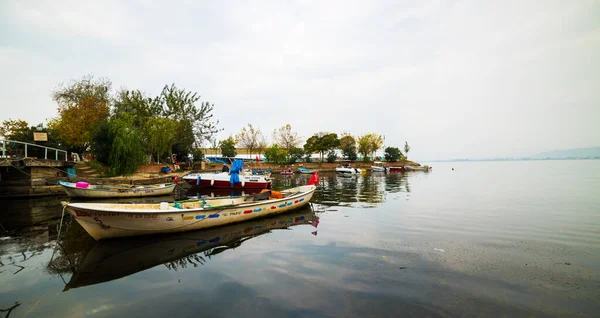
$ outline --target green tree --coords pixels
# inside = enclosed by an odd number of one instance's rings
[[[148,149],[151,154],[155,154],[157,156],[157,160],[167,155],[172,156],[172,149],[176,136],[174,132],[178,131],[178,123],[171,119],[160,117],[152,118],[146,121],[145,126],[145,130],[147,139]]]
[[[363,161],[369,161],[369,154],[373,155],[373,154],[383,146],[383,139],[379,134],[370,133],[359,137],[358,142],[358,151],[363,157]]]
[[[288,163],[290,163],[291,164],[296,162],[304,156],[304,151],[302,148],[296,147],[292,147],[287,154],[288,159]]]
[[[228,157],[235,157],[237,154],[235,146],[235,142],[234,138],[231,136],[219,142],[219,146],[221,150],[223,156]]]
[[[285,150],[280,148],[278,144],[274,144],[269,147],[265,149],[264,155],[265,155],[267,161],[272,163],[279,164],[284,163],[286,159],[287,155],[286,151]]]
[[[357,159],[356,145],[356,141],[355,138],[348,134],[344,134],[340,140],[340,147],[345,158],[353,162]]]
[[[109,113],[111,81],[104,79],[94,79],[93,76],[85,76],[80,80],[74,81],[67,85],[61,84],[60,88],[53,92],[53,99],[58,103],[58,117],[50,121],[49,128],[56,131],[69,149],[80,153],[85,151],[91,142],[96,131],[108,117]]]
[[[11,140],[26,142],[30,142],[33,140],[29,136],[29,126],[27,121],[21,120],[15,120],[9,119],[3,121],[0,130],[0,136],[2,136],[6,139]]]
[[[368,157],[371,152],[371,144],[370,135],[363,135],[365,136],[360,136],[358,139],[358,151],[362,156],[364,162],[369,161],[369,157]]]
[[[202,145],[202,141],[211,139],[219,130],[217,127],[219,121],[213,121],[213,115],[214,105],[207,102],[202,102],[197,105],[197,103],[200,99],[200,94],[177,88],[174,83],[170,86],[166,85],[161,92],[160,99],[162,103],[162,116],[173,119],[177,121],[187,121],[189,125],[197,143]],[[180,129],[187,129],[185,124]]]
[[[320,134],[315,134],[308,139],[305,144],[304,147],[305,152],[310,153],[319,153],[321,162],[323,161],[323,157],[325,152],[338,148],[340,145],[340,141],[336,133],[318,133]]]
[[[336,161],[337,159],[337,155],[335,151],[334,150],[330,150],[328,153],[327,157],[327,161],[328,163],[332,163]]]
[[[108,132],[113,138],[112,144],[109,157],[109,162],[112,172],[119,175],[126,175],[134,173],[140,165],[144,162],[145,150],[141,140],[141,131],[133,125],[134,120],[132,116],[127,115],[110,120]]]
[[[401,158],[402,154],[399,148],[395,147],[389,147],[385,148],[385,159],[386,161],[395,162],[399,160]]]
[[[410,147],[406,141],[405,140],[404,149],[404,155],[406,159],[407,157],[407,155],[410,150]]]

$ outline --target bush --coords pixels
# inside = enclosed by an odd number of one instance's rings
[[[402,154],[399,148],[395,147],[389,147],[385,148],[385,160],[391,162],[395,162],[399,160],[401,158]]]
[[[280,149],[278,145],[274,144],[265,150],[264,155],[267,161],[273,163],[280,164],[285,162],[286,155],[286,151],[282,149]]]
[[[336,161],[337,157],[337,153],[336,155],[335,151],[329,151],[327,155],[327,161],[328,163],[332,163]]]

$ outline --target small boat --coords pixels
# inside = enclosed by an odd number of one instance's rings
[[[292,169],[288,169],[284,170],[281,170],[280,173],[282,175],[293,175],[293,173],[294,173]]]
[[[427,172],[431,170],[431,167],[430,167],[426,165],[424,166],[407,166],[405,167],[406,171],[423,171]]]
[[[362,173],[362,169],[358,168],[353,168],[349,166],[344,166],[342,167],[338,167],[335,169],[336,173],[341,174],[360,174]]]
[[[387,172],[387,168],[383,162],[379,161],[375,161],[373,166],[371,166],[373,172]]]
[[[168,195],[172,193],[176,185],[171,183],[167,184],[143,185],[92,185],[85,182],[79,182],[75,183],[69,182],[59,181],[59,183],[68,196],[74,198],[113,198],[157,196]]]
[[[289,189],[279,192],[267,190],[256,195],[244,197],[205,199],[170,203],[164,201],[159,204],[124,204],[102,203],[74,203],[62,202],[66,209],[77,222],[96,240],[118,237],[181,232],[201,229],[245,221],[261,217],[278,214],[306,206],[312,198],[318,183],[318,174],[314,174],[306,185]]]
[[[183,178],[186,182],[194,186],[202,187],[221,188],[232,189],[230,188],[245,189],[266,189],[271,187],[272,182],[269,175],[255,175],[242,169],[242,160],[237,159],[234,163],[230,171],[228,172],[219,172],[213,173],[209,172],[205,173],[194,173],[186,175]]]
[[[319,219],[308,205],[298,211],[271,217],[210,229],[148,237],[136,237],[104,241],[94,244],[73,267],[73,274],[63,291],[71,289],[99,284],[131,275],[164,264],[169,269],[175,270],[183,264],[194,263],[202,263],[227,250],[236,248],[248,240],[269,233],[273,230],[284,229],[300,225],[310,225],[317,227],[319,223]]]
[[[405,167],[401,166],[391,166],[393,167],[388,167],[389,172],[404,172],[406,171]]]
[[[298,168],[299,173],[304,174],[313,174],[319,170],[315,169],[312,169],[301,167]]]

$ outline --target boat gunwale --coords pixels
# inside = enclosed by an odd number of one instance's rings
[[[126,210],[121,210],[102,208],[91,208],[80,205],[82,204],[114,204],[112,203],[69,203],[65,206],[87,211],[98,212],[123,213],[124,214],[134,213],[151,214],[181,213],[194,212],[208,212],[231,209],[241,207],[252,207],[258,205],[263,205],[268,202],[273,203],[285,201],[289,201],[289,199],[300,197],[316,191],[316,186],[307,191],[297,193],[285,198],[270,200],[258,201],[254,201],[251,203],[246,204],[242,203],[234,205],[227,205],[204,208],[178,209],[179,208],[169,207],[171,209],[165,210],[155,209],[151,210],[147,209],[143,210],[136,209]]]

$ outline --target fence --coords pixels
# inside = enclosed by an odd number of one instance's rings
[[[2,158],[21,158],[34,157],[40,159],[48,159],[68,161],[67,151],[35,144],[25,142],[9,140],[1,140],[2,148]],[[50,158],[48,157],[50,154]]]

